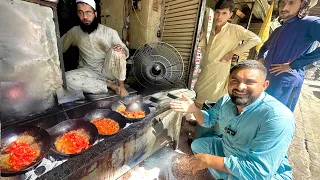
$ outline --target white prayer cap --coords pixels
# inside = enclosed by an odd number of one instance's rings
[[[96,10],[96,4],[94,0],[76,0],[76,3],[81,2],[85,3],[89,5],[95,10]]]

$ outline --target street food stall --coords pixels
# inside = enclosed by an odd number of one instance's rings
[[[1,179],[117,179],[141,162],[164,147],[176,149],[179,141],[182,113],[173,112],[169,107],[169,102],[180,97],[182,93],[192,98],[195,97],[195,93],[187,88],[189,83],[188,76],[193,73],[191,67],[194,49],[189,49],[189,58],[187,63],[182,60],[188,56],[179,53],[177,49],[168,43],[158,42],[146,43],[136,50],[128,62],[132,76],[136,78],[138,85],[134,88],[127,87],[130,96],[122,98],[112,92],[104,94],[86,94],[84,99],[59,104],[56,91],[66,85],[64,61],[61,50],[59,26],[57,12],[57,0],[40,1],[36,0],[8,0],[0,2],[0,10],[1,30],[0,34],[1,44],[0,54],[1,96]],[[190,42],[195,45],[198,29],[195,23]],[[195,18],[199,18],[201,11],[200,1],[191,2],[198,11]],[[130,111],[131,104],[139,107],[142,112]],[[174,21],[168,18],[168,23]],[[105,130],[106,125],[111,128]]]

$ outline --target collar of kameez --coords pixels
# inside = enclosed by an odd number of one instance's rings
[[[230,23],[227,22],[226,24],[222,26],[221,31],[224,31],[228,25]],[[215,26],[216,28],[215,24],[214,27],[212,29],[213,32],[215,32]]]
[[[284,23],[282,19],[280,22],[281,25],[286,24],[292,23],[293,22],[299,19],[301,19],[297,16],[294,17],[290,19]]]
[[[223,24],[223,28],[222,26],[221,31],[224,31],[227,27],[229,25],[228,21],[224,26]]]
[[[243,109],[241,113],[241,114],[244,113],[244,112],[249,110],[255,107],[265,98],[266,94],[265,92],[262,92],[258,99],[257,99],[251,104],[243,108]]]

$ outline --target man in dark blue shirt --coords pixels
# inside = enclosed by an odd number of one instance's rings
[[[260,50],[258,57],[260,62],[263,63],[268,70],[268,74],[267,79],[271,82],[266,92],[280,101],[293,111],[297,102],[302,86],[305,74],[304,67],[307,65],[320,60],[320,48],[315,49],[314,51],[310,52],[311,47],[316,41],[320,41],[320,18],[311,16],[306,16],[309,9],[309,0],[279,0],[279,16],[282,26],[278,27],[271,35]]]

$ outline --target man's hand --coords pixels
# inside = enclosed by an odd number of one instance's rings
[[[128,96],[128,92],[127,91],[124,87],[120,87],[120,96],[123,97]]]
[[[185,101],[179,101],[173,100],[175,101],[170,102],[170,107],[174,110],[179,112],[183,112],[194,113],[198,111],[198,108],[197,108],[192,100],[184,95],[182,95],[182,96]]]
[[[193,156],[192,156],[189,162],[190,162],[190,166],[193,173],[194,175],[197,171],[202,170],[208,168],[208,163],[206,161],[206,155],[204,154],[197,154]]]
[[[263,58],[259,58],[257,61],[264,65],[264,59]]]
[[[113,44],[113,49],[117,52],[119,52],[125,55],[127,55],[127,53],[125,49],[120,45],[119,44],[115,44],[114,46]]]
[[[220,61],[221,62],[226,61],[227,62],[231,61],[232,58],[234,54],[232,51],[228,52]]]
[[[275,76],[277,76],[282,73],[285,72],[290,72],[288,71],[292,70],[289,65],[289,63],[286,63],[282,64],[274,64],[270,65],[273,67],[269,69],[269,70],[271,74],[275,74]]]

